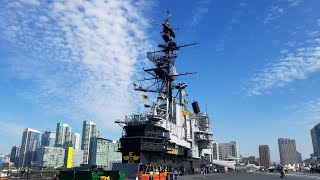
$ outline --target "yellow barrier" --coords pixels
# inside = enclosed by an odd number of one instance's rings
[[[8,177],[0,177],[0,180],[8,180]]]
[[[110,180],[110,177],[108,176],[100,176],[99,180]]]

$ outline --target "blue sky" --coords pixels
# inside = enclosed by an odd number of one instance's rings
[[[310,128],[320,121],[320,10],[320,1],[314,0],[246,0],[229,0],[223,1],[213,0],[123,1],[59,1],[39,0],[19,1],[1,0],[0,7],[0,141],[0,152],[9,152],[13,145],[20,144],[23,129],[29,127],[42,131],[55,129],[56,123],[61,122],[70,124],[74,132],[81,133],[82,120],[91,120],[97,123],[104,138],[117,139],[121,134],[121,128],[114,124],[114,120],[124,118],[124,116],[137,111],[141,96],[133,90],[132,83],[142,76],[142,68],[151,65],[146,59],[146,51],[156,49],[156,43],[162,42],[159,33],[168,5],[171,10],[171,24],[180,29],[176,31],[178,44],[199,42],[199,45],[182,49],[176,62],[177,72],[198,72],[196,75],[179,79],[188,83],[189,100],[198,100],[202,110],[210,113],[215,140],[219,142],[238,141],[244,156],[254,155],[258,157],[258,145],[267,144],[271,147],[272,161],[279,161],[277,139],[281,137],[294,138],[298,149],[306,159],[312,151]]]

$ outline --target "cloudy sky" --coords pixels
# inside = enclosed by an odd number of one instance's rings
[[[212,0],[172,0],[160,1],[138,0],[90,0],[49,1],[45,0],[0,0],[0,133],[0,152],[9,152],[12,146],[20,144],[23,129],[28,127],[42,131],[54,130],[58,122],[70,124],[74,132],[81,133],[82,120],[91,120],[97,123],[103,137],[116,140],[121,134],[121,128],[112,122],[139,110],[140,93],[133,91],[132,83],[143,76],[141,68],[151,66],[146,59],[146,51],[156,49],[156,43],[162,42],[158,32],[162,29],[159,24],[165,16],[166,9],[170,6],[172,23],[177,29],[177,41],[181,44],[196,42],[201,44],[180,51],[176,64],[177,72],[199,72],[195,75],[180,80],[188,83],[189,100],[199,100],[202,111],[207,111],[211,116],[214,135],[216,142],[225,142],[236,140],[241,145],[241,154],[258,156],[258,145],[267,144],[271,147],[272,161],[279,161],[277,139],[281,137],[294,138],[298,149],[306,159],[312,151],[310,128],[320,122],[320,10],[320,0],[264,0],[260,1],[248,0],[228,0],[224,1]]]

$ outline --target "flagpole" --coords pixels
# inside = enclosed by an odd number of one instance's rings
[[[183,106],[182,95],[182,89],[179,89],[179,99],[180,103],[179,101],[180,106]]]

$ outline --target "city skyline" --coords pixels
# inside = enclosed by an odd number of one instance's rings
[[[74,167],[79,167],[80,164],[97,165],[102,166],[110,170],[113,162],[121,162],[122,154],[118,151],[119,141],[111,140],[103,138],[99,138],[99,132],[94,122],[90,121],[83,121],[83,138],[77,133],[71,132],[71,125],[59,122],[56,127],[57,133],[53,131],[45,131],[41,132],[31,128],[25,128],[22,134],[21,146],[13,146],[11,150],[11,154],[6,153],[2,154],[0,152],[1,158],[0,164],[3,158],[8,158],[4,160],[5,163],[10,162],[14,164],[16,168],[36,168],[41,169],[44,167],[56,168],[65,166],[69,168]],[[82,139],[82,145],[80,150],[80,139]]]
[[[241,146],[243,156],[258,156],[257,147],[261,144],[269,144],[271,159],[279,159],[277,138],[286,137],[296,140],[297,150],[302,153],[303,160],[313,152],[310,129],[319,122],[320,96],[319,56],[320,42],[320,13],[316,7],[320,6],[320,2],[315,0],[277,0],[262,2],[242,0],[217,2],[212,0],[186,1],[133,1],[121,2],[113,1],[103,2],[89,1],[82,4],[75,2],[47,2],[35,0],[29,2],[15,1],[5,1],[0,6],[0,96],[0,124],[2,125],[0,151],[9,152],[12,145],[19,145],[19,139],[25,127],[53,131],[56,121],[68,122],[76,133],[82,130],[81,121],[92,120],[101,126],[101,134],[108,139],[118,139],[122,134],[121,128],[113,121],[124,119],[126,115],[146,110],[141,105],[140,94],[133,91],[133,83],[140,78],[144,68],[150,67],[146,59],[146,52],[157,50],[159,28],[168,7],[171,11],[171,24],[177,28],[177,42],[181,44],[196,42],[201,44],[181,50],[175,64],[177,73],[190,72],[199,72],[195,75],[186,77],[188,101],[199,100],[201,109],[210,115],[215,142],[237,141]]]
[[[305,159],[309,159],[307,158],[301,159],[301,154],[296,149],[295,139],[285,138],[278,138],[278,142],[279,154],[280,154],[279,159],[274,160],[270,160],[270,151],[268,145],[259,145],[258,152],[258,156],[260,160],[260,164],[261,163],[265,164],[261,161],[273,162],[280,163],[291,164],[295,162],[291,160],[296,158],[296,162],[301,163]],[[221,142],[216,142],[219,146],[219,159],[221,160],[225,159],[221,156],[226,155],[225,158],[238,158],[242,159],[243,156],[240,150],[240,145],[234,141],[230,141],[229,143]],[[42,144],[44,135],[56,134],[54,131],[40,131],[30,128],[25,128],[23,133],[22,140],[21,144],[28,144],[30,140],[28,139],[30,135],[26,135],[29,133],[37,133],[40,141],[36,143],[38,147],[49,147],[51,143],[46,142],[46,146]],[[90,136],[97,134],[99,135],[99,131],[96,128],[97,125],[91,121],[83,121],[83,125],[82,134],[90,134]],[[73,147],[75,151],[80,149],[80,145],[74,147],[74,142],[72,138],[72,142],[67,144],[69,145],[64,148]],[[84,138],[81,137],[79,133],[72,132],[72,137],[76,135],[80,142],[80,137],[84,142]],[[57,130],[60,125],[72,129],[68,124],[61,123],[57,123]],[[11,154],[15,148],[19,148],[20,153],[22,152],[19,145],[14,145],[11,150]],[[316,124],[310,131],[310,132],[320,125]],[[90,157],[83,157],[84,162],[88,158],[88,163],[90,158]],[[54,146],[51,147],[59,147],[59,144],[53,143]],[[20,161],[26,159],[18,159],[17,165]],[[88,155],[90,150],[86,150]],[[254,157],[256,156],[249,155],[249,157]],[[111,142],[112,140],[105,139],[106,140]],[[101,138],[97,137],[99,139],[103,139],[105,138]],[[317,133],[317,139],[319,136]],[[261,158],[261,155],[265,157]],[[10,161],[12,157],[11,155]],[[14,163],[16,161],[12,161]],[[9,153],[6,154],[10,155]]]

